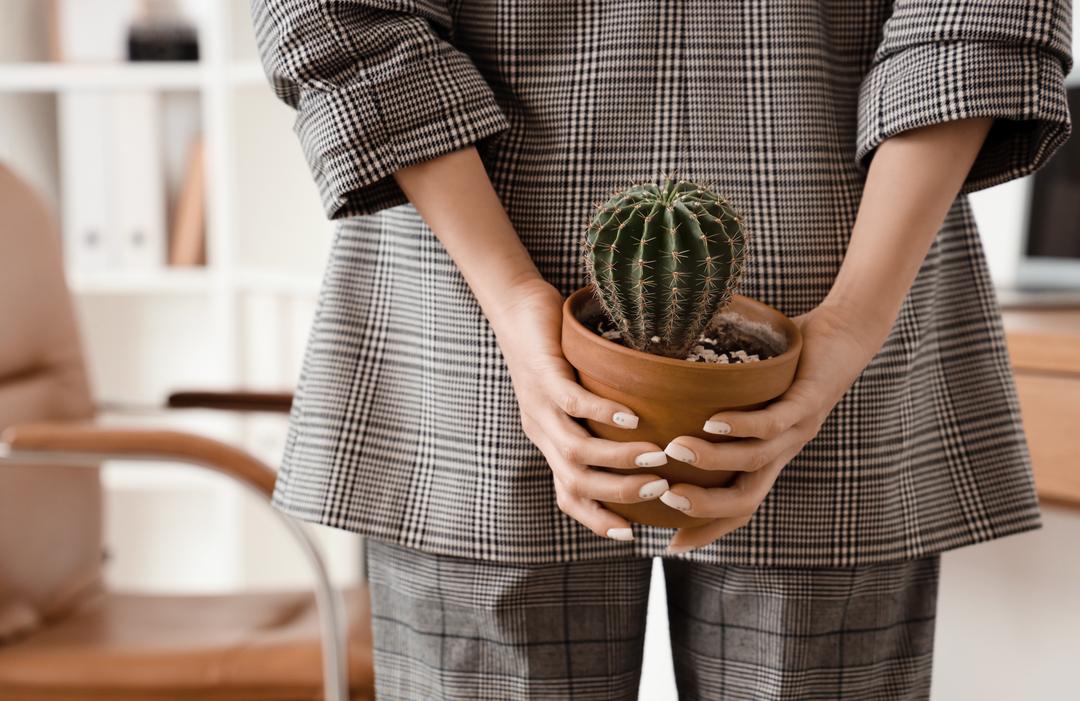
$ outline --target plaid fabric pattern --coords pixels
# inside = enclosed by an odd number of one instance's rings
[[[651,557],[519,565],[432,554],[369,538],[367,552],[372,608],[376,694],[386,700],[487,699],[637,699],[652,565]],[[701,564],[675,558],[663,558],[675,675],[680,699],[770,700],[851,699],[867,701],[929,698],[941,555],[937,554],[920,559],[849,568],[766,568]]]
[[[523,433],[510,379],[492,331],[457,268],[390,175],[397,168],[475,143],[521,239],[548,281],[566,294],[585,283],[577,249],[594,202],[631,180],[668,170],[714,182],[744,211],[754,250],[740,290],[793,316],[814,308],[827,293],[847,248],[868,160],[882,139],[916,126],[983,114],[999,118],[964,188],[968,191],[1032,172],[1064,141],[1070,130],[1063,78],[1069,67],[1069,3],[1057,0],[938,0],[700,3],[692,12],[680,2],[497,3],[480,0],[252,0],[253,16],[265,69],[280,98],[297,109],[297,131],[330,216],[339,222],[303,364],[273,503],[293,516],[435,553],[523,564],[660,555],[672,531],[637,525],[634,543],[600,538],[558,510],[547,462]],[[999,313],[981,243],[964,195],[952,206],[885,343],[809,445],[787,466],[750,524],[686,556],[695,561],[746,566],[843,567],[912,559],[1042,526]]]

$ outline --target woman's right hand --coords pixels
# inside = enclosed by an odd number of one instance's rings
[[[503,298],[492,324],[508,367],[519,404],[524,432],[545,456],[553,472],[558,508],[599,535],[620,540],[633,540],[630,522],[604,507],[598,502],[631,503],[657,498],[669,488],[667,481],[652,474],[624,475],[590,468],[589,465],[628,469],[665,465],[667,457],[657,444],[637,441],[621,442],[597,438],[572,417],[592,420],[625,429],[634,428],[639,420],[628,407],[593,394],[577,383],[573,367],[564,358],[561,348],[562,296],[554,287],[537,277],[517,285]]]
[[[394,171],[395,180],[451,256],[491,323],[509,369],[521,412],[521,421],[526,435],[540,448],[554,472],[557,503],[561,510],[599,535],[627,541],[633,538],[630,523],[597,502],[632,503],[659,497],[669,486],[655,474],[625,475],[590,468],[589,464],[620,469],[664,465],[667,456],[653,443],[612,441],[595,438],[572,417],[583,418],[632,429],[636,419],[628,407],[593,395],[576,382],[574,371],[561,353],[561,293],[543,280],[492,185],[485,166],[474,144]]]

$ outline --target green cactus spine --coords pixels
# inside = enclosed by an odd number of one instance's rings
[[[638,350],[673,357],[684,357],[717,313],[729,303],[743,271],[747,254],[746,239],[741,217],[725,199],[701,183],[664,176],[657,182],[634,183],[630,188],[616,192],[596,210],[589,225],[584,246],[584,259],[587,275],[605,312],[622,334],[623,343]]]

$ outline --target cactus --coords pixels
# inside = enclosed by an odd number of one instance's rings
[[[624,344],[638,350],[682,359],[715,317],[730,301],[745,265],[747,249],[742,219],[729,203],[707,186],[685,179],[675,179],[665,175],[657,182],[635,183],[627,189],[614,192],[606,202],[599,204],[589,225],[583,249],[586,272],[604,311],[619,330]]]

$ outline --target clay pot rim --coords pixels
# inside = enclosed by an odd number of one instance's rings
[[[614,342],[604,338],[584,325],[574,312],[574,307],[582,296],[594,294],[592,284],[580,288],[567,297],[563,302],[564,320],[568,319],[575,331],[586,336],[609,352],[620,354],[629,360],[646,361],[690,372],[735,372],[744,371],[751,367],[763,370],[790,362],[801,354],[802,342],[802,335],[797,325],[786,315],[772,307],[755,299],[737,294],[732,296],[750,305],[761,307],[773,313],[778,313],[784,320],[783,328],[777,330],[784,334],[788,342],[787,348],[781,353],[766,359],[747,364],[698,363],[640,351]]]

